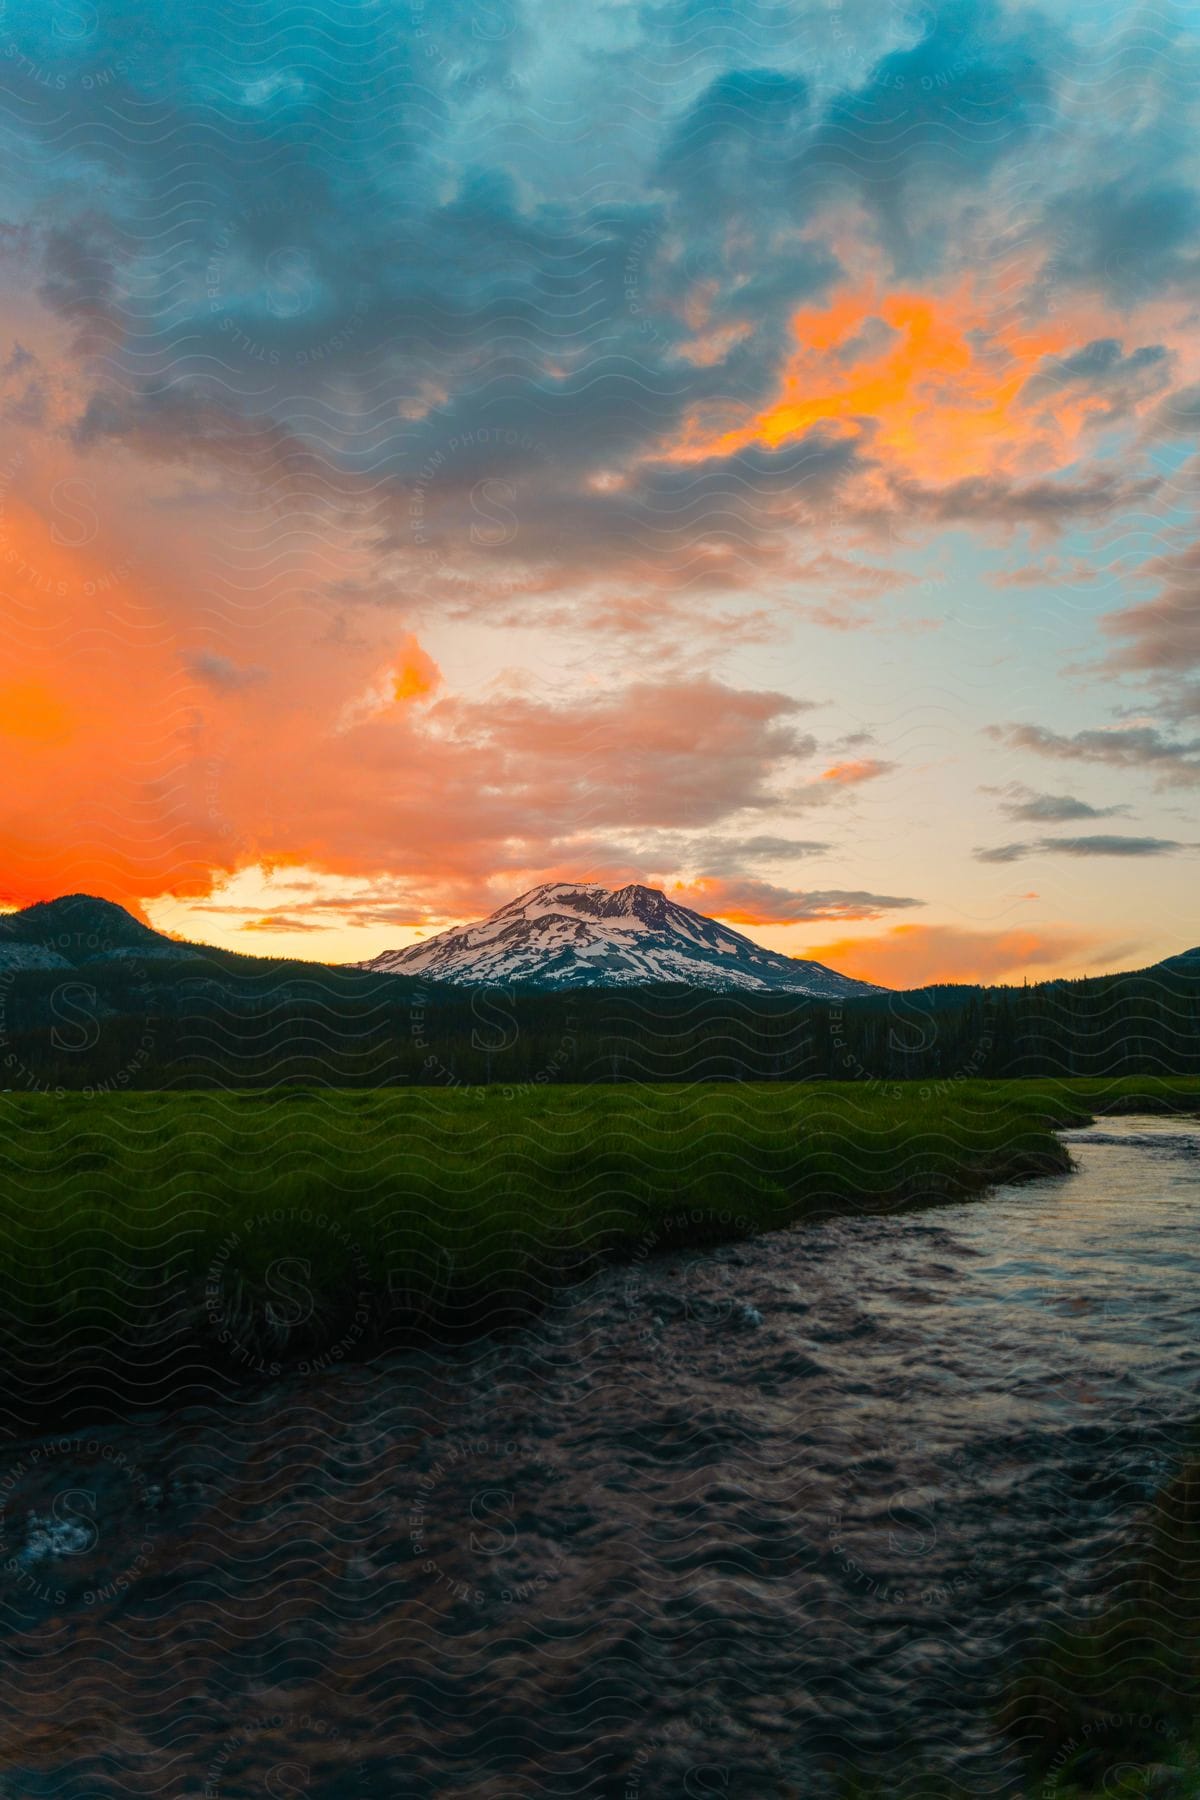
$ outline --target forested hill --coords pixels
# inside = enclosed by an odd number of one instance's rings
[[[175,944],[170,955],[140,953],[153,947],[132,941],[119,955],[79,960],[68,967],[11,967],[0,971],[0,1086],[12,1093],[58,1088],[257,1087],[299,1082],[333,1086],[522,1084],[547,1082],[840,1079],[881,1080],[1022,1076],[1200,1073],[1200,950],[1142,971],[1018,988],[941,987],[833,1001],[798,995],[728,995],[658,985],[623,991],[470,990],[385,973],[252,958]]]

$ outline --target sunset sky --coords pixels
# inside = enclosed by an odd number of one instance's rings
[[[83,890],[123,902],[161,929],[255,953],[349,961],[481,915],[542,880],[646,881],[774,946],[897,987],[933,978],[1009,980],[1144,964],[1199,942],[1200,548],[1195,525],[1200,386],[1200,15],[1195,8],[694,0],[564,6],[561,0],[274,0],[236,9],[203,1],[9,0],[0,22],[3,295],[0,307],[0,904]]]

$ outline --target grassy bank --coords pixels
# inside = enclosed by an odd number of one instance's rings
[[[605,1259],[777,1228],[803,1218],[945,1201],[978,1192],[992,1183],[1067,1169],[1070,1159],[1052,1131],[1104,1109],[1200,1109],[1200,1079],[1147,1077],[1108,1081],[917,1084],[802,1084],[313,1092],[38,1097],[6,1095],[0,1103],[0,1267],[6,1300],[0,1334],[0,1372],[10,1431],[28,1419],[159,1400],[281,1370],[343,1360],[405,1337],[478,1331],[516,1319]]]

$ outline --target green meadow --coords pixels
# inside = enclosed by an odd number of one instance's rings
[[[0,1253],[6,1300],[0,1328],[0,1400],[9,1434],[123,1413],[134,1407],[217,1399],[248,1381],[324,1370],[377,1350],[513,1325],[600,1265],[829,1217],[959,1201],[1003,1182],[1067,1173],[1071,1156],[1055,1131],[1109,1111],[1200,1112],[1200,1077],[854,1084],[827,1083],[412,1089],[4,1097],[0,1146]],[[1113,1589],[1087,1620],[1054,1630],[1008,1678],[1001,1723],[1027,1761],[1029,1797],[1200,1796],[1200,1760],[1191,1723],[1200,1682],[1200,1477],[1190,1464],[1164,1490]],[[879,1800],[885,1788],[851,1780],[844,1800]],[[960,1790],[929,1777],[928,1800]]]
[[[0,1350],[9,1403],[17,1417],[173,1398],[183,1389],[357,1358],[385,1344],[485,1330],[516,1321],[607,1260],[781,1228],[807,1218],[960,1200],[995,1183],[1066,1171],[1071,1159],[1053,1130],[1114,1108],[1200,1109],[1200,1078],[1133,1077],[1110,1081],[753,1084],[421,1089],[4,1097],[0,1161],[0,1263],[6,1298]]]

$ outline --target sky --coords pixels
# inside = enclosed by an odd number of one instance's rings
[[[595,0],[263,0],[243,8],[201,0],[6,0],[0,32],[0,905],[85,890],[121,902],[163,931],[259,954],[357,960],[477,917],[544,880],[645,881],[771,945],[898,988],[933,979],[1023,980],[1144,964],[1199,942],[1200,546],[1195,523],[1200,391],[1200,12],[1194,7],[863,0]]]

